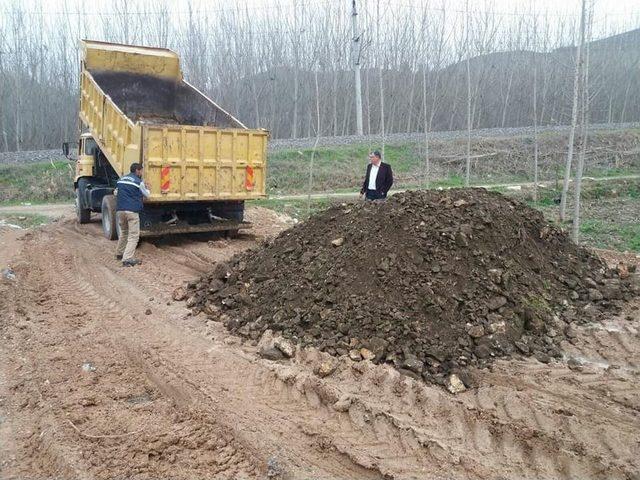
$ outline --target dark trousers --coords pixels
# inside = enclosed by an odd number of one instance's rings
[[[365,196],[366,200],[377,200],[386,198],[386,195],[376,190],[373,190],[367,189]]]

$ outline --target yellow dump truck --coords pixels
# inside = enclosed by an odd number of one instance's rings
[[[85,40],[81,42],[82,56],[79,115],[82,127],[79,143],[75,181],[77,219],[81,223],[88,223],[92,212],[101,212],[104,235],[111,240],[117,238],[114,191],[119,177],[128,172],[132,162],[142,163],[144,167],[143,179],[151,194],[141,215],[141,235],[159,235],[171,233],[222,231],[235,232],[251,225],[244,221],[244,200],[265,197],[266,158],[268,131],[261,129],[249,129],[194,87],[184,80],[178,55],[171,50]],[[69,145],[65,142],[63,149],[69,156]]]

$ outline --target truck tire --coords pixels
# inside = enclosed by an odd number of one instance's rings
[[[91,215],[91,210],[85,207],[84,202],[86,187],[88,181],[84,178],[80,178],[77,183],[75,204],[76,212],[78,223],[83,224],[89,223]]]
[[[114,195],[107,195],[103,197],[101,209],[102,211],[102,225],[104,236],[109,240],[116,240],[118,237],[118,233],[116,217],[116,200]]]

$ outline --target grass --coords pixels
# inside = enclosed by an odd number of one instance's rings
[[[311,199],[309,210],[307,199],[284,200],[274,199],[261,199],[247,202],[247,206],[258,206],[270,209],[289,216],[296,219],[303,219],[307,218],[309,213],[313,214],[328,207],[335,202],[339,202],[339,200],[319,199]]]
[[[640,198],[640,183],[636,180],[619,180],[621,181],[609,182],[590,182],[589,186],[584,193],[584,198],[591,199],[598,199],[616,197],[621,197]]]
[[[12,164],[0,165],[0,204],[17,204],[22,202],[41,203],[53,203],[67,201],[73,199],[73,171],[68,161],[27,164]]]
[[[23,228],[30,228],[42,225],[49,223],[51,219],[46,216],[38,214],[16,214],[8,212],[0,214],[0,224],[8,224],[17,225]]]
[[[640,252],[640,226],[637,222],[621,223],[616,220],[611,220],[591,218],[582,222],[580,226],[580,233],[584,240],[590,244],[599,248],[611,248],[622,251],[629,251]]]
[[[628,204],[639,205],[640,184],[638,180],[621,179],[603,182],[584,181],[583,188],[585,205],[594,205],[611,200],[626,205],[627,213],[618,216],[612,203],[606,212],[584,209],[581,232],[584,241],[595,246],[640,251],[639,229]],[[13,205],[29,202],[33,204],[70,202],[73,198],[73,165],[65,161],[50,163],[0,165],[0,205]],[[312,192],[352,193],[359,190],[368,160],[368,152],[381,145],[347,145],[318,148],[314,161],[314,179]],[[311,149],[290,149],[269,153],[267,189],[271,196],[303,194],[307,192]],[[420,142],[385,146],[385,161],[392,165],[395,179],[394,189],[422,188],[424,183],[423,146]],[[516,157],[475,161],[471,185],[487,185],[530,181],[522,165],[526,158]],[[452,188],[464,186],[463,163],[447,159],[458,150],[445,150],[439,151],[443,162],[433,161],[429,188]],[[303,220],[308,215],[307,198],[287,200],[271,199],[248,202]],[[588,172],[589,176],[614,178],[639,173],[638,160],[632,160],[623,167],[605,168],[607,162],[594,165]],[[529,201],[530,205],[545,212],[551,220],[557,215],[556,199],[560,193],[552,188],[540,188],[538,201],[535,205]],[[343,200],[336,199],[311,199],[311,213]],[[496,186],[492,190],[526,199],[531,192],[527,187],[520,192]]]
[[[317,148],[314,160],[314,173],[313,192],[319,192],[349,190],[357,190],[362,183],[370,149],[365,145],[349,145],[327,148]],[[288,194],[303,193],[307,191],[308,185],[309,168],[313,149],[303,149],[299,150],[283,150],[269,154],[269,175],[267,189],[272,194]],[[388,145],[385,149],[385,161],[391,163],[395,174],[398,179],[397,184],[401,185],[405,182],[415,182],[420,166],[419,148],[414,144],[409,143],[400,145]]]
[[[582,192],[580,241],[589,246],[606,249],[625,251],[640,252],[640,224],[639,220],[640,204],[640,179],[620,179],[603,182],[584,181]],[[535,203],[529,199],[525,201],[530,207],[540,209],[549,221],[557,222],[559,207],[556,201],[560,197],[560,192],[550,189],[539,189],[539,201]],[[573,213],[573,192],[570,188],[567,210],[570,219]],[[524,191],[507,191],[507,195],[511,195],[520,198],[525,198],[532,192]],[[570,224],[561,226],[566,229],[570,228]]]
[[[369,153],[372,148],[366,145],[349,145],[318,148],[314,158],[314,178],[312,192],[337,192],[358,190],[363,180]],[[308,180],[312,149],[280,150],[269,155],[267,190],[271,195],[306,193],[308,188]],[[424,160],[423,145],[417,142],[385,146],[384,161],[391,164],[394,174],[394,188],[419,188],[424,182]],[[463,187],[464,179],[458,170],[455,162],[450,165],[433,171],[430,186],[436,188]],[[507,183],[528,181],[523,175],[491,172],[482,177],[472,177],[471,184],[477,185],[489,183]]]
[[[552,309],[546,299],[538,296],[534,296],[530,295],[530,296],[524,298],[523,303],[534,311],[541,313],[550,313]],[[548,288],[545,284],[545,288],[548,289]]]
[[[616,177],[640,174],[640,173],[637,169],[625,168],[621,168],[592,168],[585,172],[585,176],[600,177]]]

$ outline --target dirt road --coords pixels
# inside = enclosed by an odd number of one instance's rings
[[[218,478],[365,479],[369,478],[462,479],[631,479],[640,476],[640,317],[637,304],[609,324],[578,328],[574,342],[563,345],[570,362],[542,364],[532,359],[496,363],[490,370],[476,373],[480,386],[456,396],[401,375],[390,367],[340,360],[334,373],[322,379],[313,373],[321,359],[317,351],[298,352],[296,359],[274,362],[257,357],[254,346],[243,345],[218,323],[191,316],[183,303],[172,301],[172,290],[224,259],[285,227],[285,223],[269,211],[254,208],[249,214],[256,223],[254,237],[209,242],[186,239],[147,241],[140,248],[142,267],[125,269],[113,259],[113,245],[102,237],[98,223],[80,227],[68,216],[54,224],[27,232],[0,230],[2,268],[11,264],[17,279],[0,279],[0,479],[52,478],[112,479],[117,478]]]

